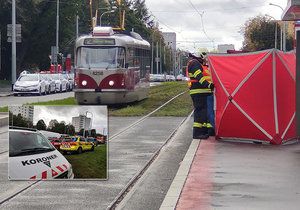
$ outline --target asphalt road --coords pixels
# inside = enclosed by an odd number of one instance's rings
[[[76,181],[50,181],[40,182],[26,190],[2,205],[0,209],[93,209],[105,209],[114,199],[135,174],[139,171],[150,158],[155,151],[163,144],[165,140],[170,134],[174,128],[176,128],[183,118],[178,118],[167,117],[163,118],[150,118],[138,125],[133,130],[122,133],[119,137],[112,140],[109,144],[109,180],[105,181],[84,181],[80,180]],[[27,186],[28,182],[7,181],[7,161],[6,157],[0,157],[1,164],[0,167],[1,174],[0,181],[0,200],[7,198],[16,188]],[[112,117],[109,119],[110,133],[112,135],[122,128],[127,127],[129,122],[134,122],[137,118],[116,118]]]
[[[64,93],[59,93],[47,95],[39,96],[33,96],[29,95],[25,96],[9,96],[1,97],[0,100],[0,107],[12,105],[22,105],[27,103],[42,102],[54,100],[58,100],[71,97],[74,97],[74,92],[68,92]]]

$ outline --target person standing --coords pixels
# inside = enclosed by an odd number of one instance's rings
[[[190,95],[192,99],[194,108],[193,139],[206,139],[209,137],[208,132],[208,126],[211,126],[208,121],[207,114],[207,96],[212,95],[212,91],[214,90],[214,85],[211,81],[211,77],[203,71],[203,64],[204,60],[203,56],[198,57],[190,53],[189,54],[189,61],[187,65],[187,74],[190,78],[189,83]]]

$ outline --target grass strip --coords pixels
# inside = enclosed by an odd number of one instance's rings
[[[68,98],[67,98],[59,100],[55,100],[43,102],[38,102],[28,104],[30,105],[77,105],[77,103],[74,97],[70,97]]]
[[[169,100],[173,97],[182,92],[187,90],[187,86],[186,82],[165,82],[160,85],[156,86],[150,88],[149,96],[148,99],[146,99],[137,103],[132,104],[128,105],[125,107],[115,110],[110,109],[109,111],[109,115],[112,116],[141,116],[146,114],[154,110]],[[183,104],[186,102],[184,101],[179,100],[177,105],[180,107],[182,106],[179,104]]]
[[[152,116],[159,117],[166,116],[183,117],[189,115],[193,109],[193,106],[191,98],[189,94],[189,92],[187,92],[175,99],[167,105],[158,111],[153,114]]]
[[[81,154],[70,154],[64,155],[67,160],[69,161],[72,166],[74,174],[74,179],[81,178],[86,178],[103,179],[107,179],[107,146],[108,145],[105,144],[95,147],[94,151],[88,151]]]
[[[0,112],[8,112],[8,106],[4,106],[6,107],[0,107]]]

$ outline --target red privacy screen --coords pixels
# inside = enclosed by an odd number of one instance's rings
[[[215,84],[216,122],[216,137],[228,139],[255,140],[267,141],[273,144],[280,144],[296,137],[295,118],[295,75],[296,61],[294,52],[290,53],[284,53],[274,49],[252,53],[236,54],[210,54],[208,57],[209,64],[212,74],[212,79]]]

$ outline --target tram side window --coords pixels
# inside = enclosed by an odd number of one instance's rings
[[[137,48],[129,48],[128,51],[128,61],[129,67],[138,67],[140,71],[140,75],[142,78],[146,76],[147,70],[149,70],[150,62],[150,50],[143,49]]]
[[[134,64],[134,49],[132,48],[128,48],[128,59],[127,63],[128,61],[128,66],[131,67],[135,67]]]
[[[124,68],[125,54],[125,50],[124,48],[120,48],[118,49],[117,62],[117,67],[120,68]]]

